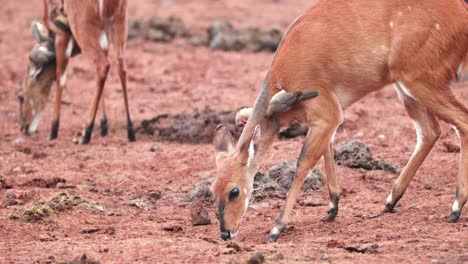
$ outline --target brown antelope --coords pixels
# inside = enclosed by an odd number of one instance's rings
[[[324,221],[332,221],[337,216],[341,190],[340,181],[335,172],[334,164],[333,141],[337,129],[343,121],[343,110],[366,95],[392,83],[398,95],[414,124],[417,132],[417,145],[409,161],[401,173],[386,201],[384,212],[392,212],[418,169],[440,135],[439,119],[455,126],[461,142],[461,157],[456,196],[448,222],[456,222],[468,197],[468,108],[456,98],[450,87],[458,69],[466,57],[468,49],[468,17],[467,6],[462,0],[407,0],[380,0],[376,1],[360,0],[322,0],[304,15],[296,20],[286,34],[276,54],[262,88],[237,144],[226,127],[220,126],[215,130],[214,141],[216,153],[217,177],[212,187],[220,218],[221,237],[225,240],[235,237],[247,208],[253,187],[253,178],[280,127],[289,125],[293,121],[298,121],[310,127],[297,162],[297,171],[284,207],[269,235],[269,242],[275,242],[290,220],[291,213],[306,176],[323,155],[328,184],[330,199],[330,209]],[[294,100],[296,92],[318,91],[319,96],[310,100]],[[242,124],[242,116],[250,113],[244,110],[237,121]]]
[[[135,141],[135,135],[129,109],[127,94],[127,74],[125,58],[125,50],[127,34],[127,0],[83,0],[79,1],[67,0],[44,0],[44,18],[45,28],[39,23],[33,23],[33,34],[39,43],[31,53],[28,69],[19,98],[20,104],[20,116],[21,130],[26,133],[34,133],[43,111],[51,87],[55,80],[56,88],[56,93],[53,122],[49,137],[50,141],[57,138],[59,125],[62,91],[66,84],[66,70],[69,58],[77,52],[81,51],[91,58],[96,67],[97,79],[97,87],[91,107],[88,123],[79,144],[86,144],[90,142],[99,103],[102,99],[103,117],[101,121],[101,133],[104,137],[107,133],[107,119],[105,113],[104,100],[102,94],[110,67],[108,57],[109,43],[113,42],[117,51],[119,75],[123,92],[127,121],[127,131],[129,141]],[[34,60],[35,57],[42,57],[42,60]],[[45,56],[51,52],[54,56]]]

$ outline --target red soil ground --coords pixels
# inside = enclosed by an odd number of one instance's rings
[[[262,252],[269,262],[295,263],[310,262],[451,263],[468,263],[468,216],[466,211],[457,224],[446,223],[454,197],[459,154],[445,152],[444,142],[458,143],[455,134],[444,124],[442,136],[412,182],[406,194],[400,202],[396,213],[370,219],[366,216],[379,213],[396,176],[382,171],[366,171],[337,167],[344,189],[339,215],[333,223],[320,222],[327,212],[328,194],[326,189],[301,194],[301,199],[315,200],[325,205],[316,207],[296,206],[291,230],[282,235],[278,243],[264,244],[283,203],[282,199],[270,199],[251,206],[235,243],[241,247],[238,251],[228,248],[229,243],[220,240],[218,222],[208,226],[192,227],[188,207],[184,198],[199,180],[216,174],[212,146],[157,142],[147,136],[139,135],[137,143],[127,144],[122,95],[114,66],[107,87],[110,136],[102,139],[96,129],[90,146],[75,145],[72,141],[83,128],[94,90],[94,68],[84,56],[72,60],[70,65],[68,86],[64,93],[61,128],[58,141],[46,141],[52,114],[50,105],[36,135],[27,138],[19,133],[17,95],[19,82],[25,70],[27,54],[33,44],[29,28],[31,20],[40,16],[43,8],[31,1],[2,1],[0,15],[0,177],[11,183],[15,192],[24,194],[20,201],[28,205],[34,200],[64,191],[56,188],[23,187],[19,185],[35,178],[61,177],[76,188],[65,191],[105,207],[104,213],[80,208],[52,216],[40,223],[28,223],[23,220],[12,220],[8,217],[23,205],[7,206],[6,190],[0,189],[0,263],[23,263],[71,260],[84,253],[104,263],[146,262],[151,263],[197,263],[244,262],[257,251]],[[128,44],[130,101],[135,124],[159,114],[189,112],[209,106],[218,110],[230,110],[253,103],[273,56],[269,53],[237,53],[213,52],[203,47],[193,47],[180,40],[170,44],[158,44],[136,39]],[[227,18],[237,26],[278,26],[285,29],[290,21],[310,7],[313,1],[233,0],[166,1],[141,0],[129,2],[131,19],[147,19],[154,15],[167,16],[173,14],[183,18],[191,31],[200,32],[218,18]],[[346,111],[346,124],[337,136],[337,144],[348,138],[359,139],[370,146],[375,156],[387,159],[401,166],[408,160],[416,141],[413,126],[392,89],[386,88],[365,98]],[[292,140],[275,142],[265,166],[266,168],[282,160],[295,158],[299,153],[302,137]],[[127,205],[128,201],[145,195],[150,190],[162,191],[162,198],[156,202],[151,210],[143,210]],[[338,245],[357,246],[376,243],[383,252],[372,254],[350,253]],[[457,84],[453,89],[464,98],[468,96],[467,84]],[[87,235],[82,231],[95,226],[101,230]],[[162,152],[150,152],[154,144],[160,145]],[[178,232],[164,231],[171,226],[182,227]],[[212,219],[216,219],[212,208],[208,208]]]

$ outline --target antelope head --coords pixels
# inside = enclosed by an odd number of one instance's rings
[[[32,24],[32,34],[37,43],[33,47],[29,56],[28,67],[21,85],[21,90],[18,96],[20,107],[20,128],[23,133],[28,134],[35,133],[38,124],[42,116],[47,100],[56,77],[56,61],[55,56],[54,41],[46,27],[42,22],[34,21]]]
[[[259,125],[257,126],[250,140],[240,146],[236,150],[235,141],[230,131],[225,126],[221,125],[216,128],[214,139],[214,144],[216,152],[217,177],[212,186],[212,191],[216,201],[216,206],[219,214],[221,237],[224,241],[233,238],[237,235],[242,220],[248,207],[249,202],[253,189],[253,181],[257,168],[255,158],[261,134]]]
[[[216,128],[214,136],[214,143],[216,154],[217,177],[212,186],[212,191],[215,198],[217,209],[219,214],[221,237],[224,241],[233,238],[237,235],[240,225],[248,207],[249,201],[253,191],[253,181],[261,160],[260,153],[264,153],[275,133],[268,131],[261,131],[260,127],[271,128],[276,121],[271,121],[277,119],[277,115],[290,109],[292,105],[300,101],[310,99],[317,96],[318,92],[295,92],[289,93],[282,90],[272,97],[268,106],[263,114],[255,113],[258,109],[247,108],[240,110],[236,117],[236,125],[243,127],[246,123],[249,128],[244,129],[240,141],[236,144],[231,132],[225,126],[221,125]],[[254,129],[249,122],[256,124]],[[259,152],[259,147],[263,148]]]

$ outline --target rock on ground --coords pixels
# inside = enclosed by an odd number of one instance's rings
[[[191,215],[192,221],[192,225],[195,226],[205,225],[209,225],[211,224],[211,220],[209,216],[208,212],[203,206],[202,202],[198,200],[194,200],[191,205],[190,208]]]
[[[197,183],[193,190],[191,192],[190,197],[190,201],[199,200],[204,203],[210,203],[214,202],[214,199],[210,188],[214,180],[213,178],[207,178],[209,179],[204,179]]]

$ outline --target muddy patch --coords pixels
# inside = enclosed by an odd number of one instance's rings
[[[255,27],[241,28],[235,28],[228,20],[217,20],[208,29],[208,47],[213,50],[236,51],[247,50],[253,52],[268,51],[275,52],[281,41],[283,34],[281,30],[277,28],[259,28]]]
[[[55,214],[59,214],[64,212],[69,211],[78,206],[89,206],[89,203],[80,197],[70,195],[66,193],[59,193],[47,198],[42,198],[28,206],[21,211],[17,212],[10,216],[11,219],[23,219],[28,222],[37,222],[41,221],[50,216]]]
[[[238,111],[217,111],[207,108],[201,111],[196,111],[192,114],[185,113],[173,115],[166,114],[160,115],[150,120],[144,120],[137,131],[140,133],[154,136],[155,140],[162,141],[173,141],[183,143],[207,144],[212,142],[212,138],[216,127],[220,124],[224,124],[233,132],[235,137],[239,136],[241,131],[237,130],[235,124],[235,116]]]
[[[395,174],[400,171],[399,167],[392,163],[379,159],[373,159],[372,154],[370,148],[361,142],[352,138],[351,140],[346,141],[338,147],[336,148],[334,157],[336,164],[347,167],[352,168],[361,168],[367,170],[381,170],[390,172]]]
[[[256,175],[254,181],[254,188],[251,200],[251,202],[258,202],[270,198],[284,198],[290,187],[294,179],[296,170],[296,165],[297,161],[293,160],[288,161],[284,161],[274,166],[269,171],[259,171]],[[212,203],[214,199],[210,188],[215,178],[208,178],[199,182],[190,193],[190,200],[192,201],[197,199],[205,203]],[[318,190],[324,185],[323,176],[318,170],[314,170],[307,175],[303,186],[303,190]]]
[[[182,19],[176,16],[171,16],[166,18],[155,16],[146,21],[140,21],[136,20],[130,22],[129,29],[129,39],[138,38],[143,38],[150,41],[159,42],[170,42],[179,37],[188,37],[189,35],[188,31]]]
[[[189,44],[196,46],[206,46],[213,50],[234,51],[241,51],[246,50],[252,52],[268,51],[273,52],[278,48],[283,36],[283,32],[279,29],[274,27],[266,28],[253,27],[241,28],[235,28],[232,23],[226,20],[218,20],[212,23],[208,28],[204,29],[205,34],[194,34],[189,31],[184,22],[180,17],[175,16],[163,17],[155,16],[145,21],[136,20],[129,22],[129,31],[128,35],[129,39],[142,38],[147,40],[156,42],[169,43],[178,38],[185,38]]]

